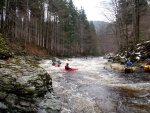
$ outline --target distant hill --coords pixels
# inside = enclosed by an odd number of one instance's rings
[[[109,23],[110,22],[98,21],[93,21],[93,22],[95,26],[96,32],[99,31],[100,28],[105,28]]]

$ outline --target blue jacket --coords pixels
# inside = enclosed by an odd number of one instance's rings
[[[126,65],[128,66],[132,66],[132,62],[131,61],[127,61]]]

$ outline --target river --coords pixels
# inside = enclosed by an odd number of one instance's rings
[[[107,62],[107,60],[102,58],[103,57],[96,57],[94,58],[73,58],[65,59],[61,60],[62,63],[60,67],[56,67],[52,66],[52,61],[50,60],[42,60],[40,63],[41,66],[46,69],[49,74],[51,75],[53,82],[54,93],[56,93],[62,103],[62,108],[61,113],[150,113],[150,74],[142,72],[126,74],[119,72],[114,72],[113,70],[109,70],[104,68]],[[74,72],[70,72],[66,73],[61,71],[64,67],[66,63],[69,63],[70,68],[71,67],[76,67],[79,69],[78,70]]]

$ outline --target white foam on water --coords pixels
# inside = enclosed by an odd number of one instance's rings
[[[40,62],[40,66],[42,67],[52,76],[53,84],[54,91],[59,95],[62,100],[62,101],[67,100],[67,101],[61,103],[64,103],[61,113],[72,113],[72,111],[80,112],[95,113],[96,113],[95,108],[96,102],[95,97],[92,97],[90,93],[95,90],[95,95],[101,94],[103,95],[98,96],[101,100],[102,106],[111,110],[113,109],[114,103],[112,103],[110,98],[112,98],[108,96],[111,95],[107,90],[108,89],[103,90],[100,88],[104,86],[112,88],[123,88],[131,90],[140,90],[149,91],[150,89],[150,83],[130,83],[122,77],[117,77],[116,73],[112,73],[104,69],[104,67],[107,62],[107,60],[106,60],[101,57],[96,57],[98,58],[75,58],[61,59],[61,63],[60,67],[58,67],[52,66],[52,61],[50,60],[43,60]],[[61,71],[65,67],[66,63],[69,63],[69,66],[73,68],[77,68],[79,69],[75,72],[71,72],[65,73]],[[84,87],[87,89],[83,91],[84,92],[81,91]],[[101,90],[96,92],[96,88],[100,89]],[[109,104],[111,106],[105,106],[105,104]],[[80,91],[79,92],[80,87],[82,87]],[[90,89],[88,89],[89,87],[93,87]],[[109,93],[107,94],[104,93]],[[147,95],[142,95],[145,96]]]
[[[120,84],[107,84],[108,86],[113,87],[119,87],[128,89],[137,90],[150,90],[150,83],[138,83],[128,84],[124,84],[118,83]]]

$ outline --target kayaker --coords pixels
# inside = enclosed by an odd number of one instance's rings
[[[65,70],[73,70],[69,67],[69,63],[66,63]]]
[[[126,64],[127,68],[128,67],[132,66],[133,63],[129,60],[128,60]]]
[[[150,65],[150,59],[148,59],[146,65]]]
[[[60,59],[59,59],[55,57],[52,59],[52,65],[58,67],[60,67],[61,63]]]

